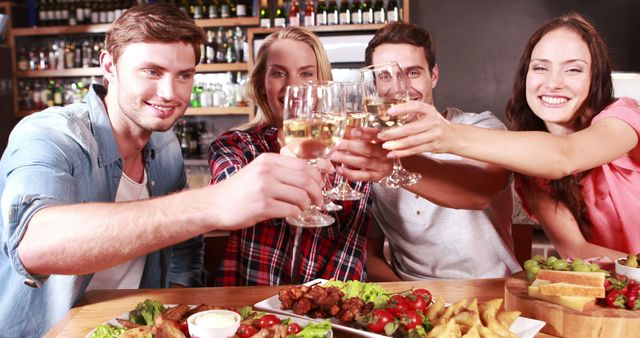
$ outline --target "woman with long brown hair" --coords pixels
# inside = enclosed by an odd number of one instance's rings
[[[640,199],[640,146],[638,140],[640,129],[640,110],[636,101],[629,98],[614,98],[611,76],[611,62],[606,44],[591,24],[578,14],[569,14],[551,20],[538,29],[530,39],[521,57],[511,98],[507,106],[507,113],[512,129],[519,132],[488,130],[449,123],[437,115],[423,115],[418,121],[393,130],[385,131],[380,137],[388,140],[382,147],[392,150],[390,156],[406,156],[427,151],[456,154],[499,165],[518,173],[516,185],[531,216],[539,222],[561,255],[567,257],[580,257],[607,256],[614,258],[632,252],[640,252],[640,214],[635,210]],[[412,111],[411,103],[395,108],[396,114]]]

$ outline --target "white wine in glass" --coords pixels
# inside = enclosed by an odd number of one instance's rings
[[[343,104],[346,115],[345,126],[345,138],[349,138],[352,129],[366,127],[367,125],[367,114],[364,107],[364,98],[362,88],[362,83],[358,82],[340,82],[341,92],[343,99]],[[364,197],[364,194],[351,188],[346,178],[343,177],[336,173],[338,177],[338,185],[331,190],[331,195],[334,199],[343,201],[348,200],[359,200]]]
[[[283,132],[286,146],[299,158],[306,159],[311,165],[315,165],[319,159],[328,155],[338,144],[344,135],[344,112],[327,108],[337,99],[330,88],[322,88],[318,85],[303,85],[301,86],[287,86],[285,94],[285,101],[283,121]],[[317,206],[311,205],[296,217],[287,217],[287,222],[294,225],[304,227],[320,227],[327,226],[335,222],[334,218],[319,211]]]
[[[410,116],[397,115],[393,116],[389,114],[388,110],[395,105],[409,101],[406,78],[402,69],[397,62],[391,62],[389,63],[377,64],[366,67],[360,69],[363,85],[363,90],[365,98],[365,107],[368,114],[369,123],[372,127],[384,130],[400,126],[407,122],[410,118]],[[393,170],[391,174],[380,181],[379,184],[387,188],[395,189],[405,186],[417,183],[421,177],[420,174],[407,171],[403,168],[400,160],[396,158],[394,161]]]

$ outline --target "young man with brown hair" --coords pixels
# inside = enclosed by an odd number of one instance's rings
[[[415,280],[433,278],[446,278],[455,279],[501,277],[521,270],[514,256],[511,234],[512,203],[509,172],[496,166],[456,156],[424,153],[419,155],[403,158],[402,163],[409,171],[418,172],[423,176],[416,184],[393,190],[386,189],[377,184],[373,184],[374,202],[372,209],[374,222],[382,231],[372,230],[369,237],[368,252],[368,274],[370,280]],[[429,32],[412,24],[398,22],[388,25],[378,31],[369,43],[365,55],[366,65],[395,61],[399,63],[406,75],[411,101],[403,105],[412,105],[415,111],[433,111],[444,116],[450,121],[488,128],[505,129],[504,125],[489,111],[477,114],[463,112],[455,108],[447,108],[441,113],[436,110],[433,100],[433,91],[439,79],[439,73],[434,46]],[[391,266],[383,259],[383,238],[389,242]],[[358,173],[346,171],[347,178],[354,179]],[[401,128],[411,129],[412,122]]]
[[[2,335],[12,337],[35,337],[44,335],[83,295],[88,288],[154,288],[174,285],[200,286],[204,283],[202,234],[217,229],[233,230],[252,225],[265,219],[297,215],[309,202],[322,203],[320,174],[300,159],[273,154],[262,156],[221,184],[180,192],[187,186],[179,143],[170,128],[186,111],[204,32],[187,15],[170,5],[155,4],[132,7],[114,22],[106,37],[106,49],[99,58],[106,86],[93,85],[86,98],[86,103],[47,109],[24,119],[14,129],[0,164],[0,179],[2,223],[2,254],[0,258],[0,282],[3,286],[3,295],[0,301],[0,324]]]

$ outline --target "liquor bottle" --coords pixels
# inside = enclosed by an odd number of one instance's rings
[[[316,13],[316,22],[317,26],[328,25],[328,8],[325,2],[325,0],[318,0],[318,3]]]
[[[351,22],[351,10],[350,5],[348,0],[342,0],[340,5],[339,24],[343,25],[346,24],[350,24]]]
[[[218,0],[213,0],[209,2],[208,7],[208,18],[212,18],[211,19],[220,17],[219,16],[218,11],[219,11],[219,7],[220,5]]]
[[[352,4],[351,5],[351,11],[350,9],[351,15],[351,23],[354,24],[363,24],[362,11],[360,0],[353,0]]]
[[[38,4],[38,25],[43,27],[48,25],[48,3],[44,0],[40,0]]]
[[[77,8],[78,4],[74,1],[69,1],[66,5],[67,7],[68,25],[73,26],[74,26],[78,24],[78,20],[76,15],[77,13]]]
[[[83,17],[84,19],[83,24],[90,24],[92,19],[92,7],[90,2],[88,1],[83,1],[82,4],[84,5],[82,5],[84,12]]]
[[[17,60],[17,69],[21,71],[27,71],[29,68],[29,62],[27,59],[27,52],[25,47],[21,46],[18,51]]]
[[[210,30],[208,31],[207,32],[207,43],[205,48],[205,52],[204,54],[206,55],[204,64],[205,63],[209,64],[211,63],[215,63],[216,53],[215,32],[216,31]]]
[[[286,18],[284,4],[284,0],[277,0],[277,5],[276,12],[274,20],[274,27],[285,27],[286,25]]]
[[[178,8],[188,14],[191,14],[189,9],[191,8],[186,0],[180,0],[179,2],[178,0],[177,6]]]
[[[392,22],[396,22],[401,20],[400,9],[397,0],[389,0],[387,6],[387,22],[391,23]]]
[[[236,13],[237,17],[246,17],[248,12],[248,7],[245,2],[246,1],[241,0],[239,1],[237,1],[236,8]]]
[[[225,59],[227,63],[235,63],[237,60],[237,56],[235,46],[236,45],[234,41],[234,35],[232,30],[228,30],[226,36],[227,34],[227,39],[225,55]]]
[[[374,11],[374,23],[377,24],[381,24],[385,22],[386,16],[384,2],[383,0],[376,0],[374,4],[373,13]]]
[[[220,6],[219,11],[220,9],[220,17],[223,18],[229,18],[231,15],[231,7],[229,2],[230,1],[222,0]]]
[[[76,5],[75,6],[75,19],[77,24],[84,24],[86,23],[85,12],[85,5],[86,5],[84,1],[77,1]]]
[[[260,27],[266,28],[270,28],[271,26],[271,22],[268,4],[267,0],[261,0],[260,11]]]
[[[202,0],[194,0],[196,1],[192,1],[189,8],[191,13],[189,14],[195,19],[202,19],[203,17],[203,8],[204,4]]]
[[[91,11],[90,22],[92,24],[96,24],[100,23],[100,3],[96,1],[92,2],[91,1],[90,10]]]
[[[227,60],[225,60],[226,55],[225,55],[227,47],[225,42],[223,28],[219,26],[216,38],[216,53],[215,62],[218,63],[223,63]]]
[[[316,17],[315,8],[312,0],[305,0],[304,26],[306,27],[315,26],[316,24]]]
[[[337,25],[339,22],[339,11],[338,6],[336,0],[330,0],[329,2],[327,14],[327,24],[330,25]]]
[[[289,11],[289,25],[292,26],[300,26],[301,22],[300,18],[301,16],[298,0],[292,0],[291,5]]]
[[[373,24],[374,20],[373,6],[371,1],[370,0],[367,0],[363,1],[361,9],[362,9],[363,24]]]

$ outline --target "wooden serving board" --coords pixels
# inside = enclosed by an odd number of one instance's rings
[[[560,337],[577,337],[581,338],[594,337],[636,338],[640,336],[640,310],[632,310],[616,309],[603,306],[598,303],[586,307],[584,311],[580,312],[542,300],[533,298],[528,296],[528,287],[531,283],[526,277],[526,272],[519,272],[505,279],[505,309],[522,311],[522,316],[541,320],[547,323],[541,331],[548,334]]]

